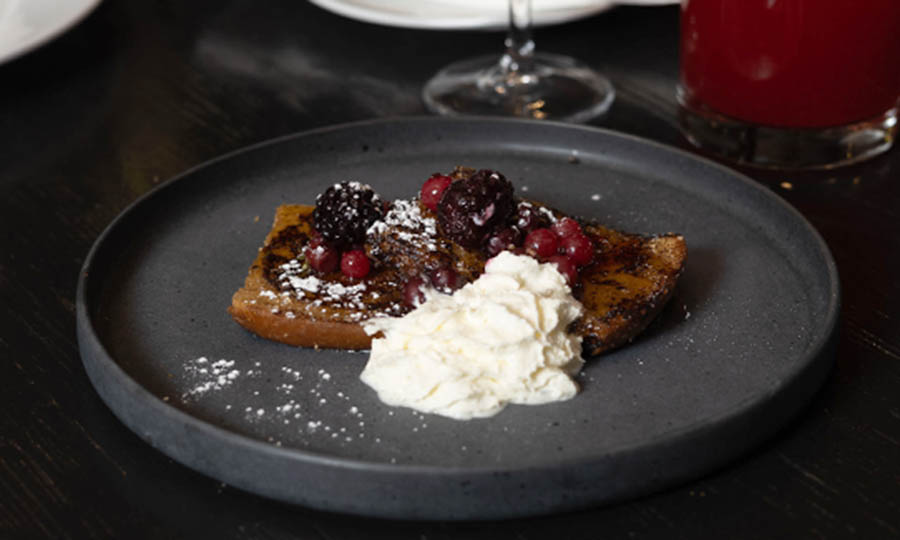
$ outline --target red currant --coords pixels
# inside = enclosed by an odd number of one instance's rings
[[[324,242],[321,238],[317,237],[309,241],[304,251],[304,254],[307,262],[313,270],[322,273],[327,273],[336,269],[340,258],[338,250]]]
[[[429,285],[425,278],[419,277],[411,277],[406,283],[404,289],[404,300],[407,305],[414,308],[425,302],[426,298],[425,299],[424,289]]]
[[[344,275],[353,278],[363,278],[369,273],[371,264],[363,250],[352,250],[344,252],[341,258],[341,270]]]
[[[521,242],[521,233],[515,226],[501,230],[489,238],[486,245],[486,250],[489,257],[493,257],[503,251],[516,247]]]
[[[551,228],[555,234],[561,238],[582,234],[582,229],[578,222],[573,219],[568,217],[564,217],[553,224]]]
[[[593,243],[588,236],[582,234],[563,237],[560,242],[560,251],[567,256],[578,266],[584,266],[588,264],[592,261],[594,253]]]
[[[420,199],[423,204],[436,213],[438,204],[444,192],[453,181],[451,177],[435,173],[423,185],[420,194]]]
[[[452,269],[448,268],[441,268],[434,271],[431,276],[431,280],[434,287],[440,291],[448,294],[462,287],[465,283],[464,281],[458,273]]]
[[[574,286],[578,279],[578,273],[576,265],[569,258],[564,255],[557,254],[552,256],[547,259],[547,262],[554,265],[559,272],[566,280],[569,286]]]
[[[544,228],[532,230],[528,235],[525,240],[524,246],[526,250],[534,254],[534,256],[540,259],[544,259],[556,253],[559,243],[557,236],[550,229]]]

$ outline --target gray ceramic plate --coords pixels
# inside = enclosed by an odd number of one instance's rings
[[[316,508],[394,518],[458,519],[514,517],[573,509],[635,496],[701,475],[736,458],[775,433],[808,402],[831,366],[839,297],[836,267],[822,239],[797,212],[767,190],[731,171],[664,146],[594,128],[509,120],[423,118],[367,122],[317,130],[259,145],[200,166],[143,197],[110,225],[89,253],[79,285],[77,315],[79,345],[86,369],[100,396],[127,426],[155,447],[185,465],[234,486],[272,498]],[[284,202],[307,203],[336,180],[355,179],[371,183],[385,197],[411,197],[429,174],[458,164],[499,169],[525,194],[571,213],[593,218],[623,230],[644,233],[681,232],[689,244],[689,262],[673,299],[655,323],[634,344],[589,362],[580,378],[582,393],[568,402],[543,406],[512,406],[491,419],[463,422],[386,407],[357,379],[368,355],[292,348],[253,337],[231,321],[225,310],[269,228],[275,206]]]

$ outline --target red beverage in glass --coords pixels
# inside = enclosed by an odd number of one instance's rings
[[[898,105],[900,85],[900,0],[684,0],[681,14],[681,82],[685,100],[747,123],[781,127],[818,128],[847,125],[878,117]]]

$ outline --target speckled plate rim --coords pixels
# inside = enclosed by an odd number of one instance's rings
[[[795,208],[761,185],[720,164],[653,141],[596,127],[513,119],[405,117],[361,121],[318,128],[265,141],[223,155],[192,168],[136,199],[107,226],[89,251],[79,277],[76,296],[76,323],[79,348],[86,370],[97,392],[121,421],[150,444],[185,465],[230,484],[264,496],[322,509],[389,518],[426,519],[496,519],[542,514],[624,499],[666,487],[715,469],[739,457],[776,433],[805,406],[825,379],[832,364],[840,306],[840,288],[837,267],[823,238]],[[298,449],[279,447],[231,432],[192,416],[159,399],[127,374],[111,356],[96,333],[90,312],[90,295],[97,286],[90,278],[108,239],[125,219],[146,201],[184,181],[188,181],[195,172],[212,165],[261,148],[336,131],[391,124],[469,124],[488,123],[584,131],[586,135],[610,137],[728,177],[742,188],[765,198],[792,219],[820,255],[829,287],[828,305],[804,359],[769,393],[741,401],[720,413],[697,419],[691,424],[665,432],[655,438],[613,448],[598,462],[597,458],[562,460],[548,467],[450,467],[379,463],[336,457]],[[211,441],[243,454],[271,461],[272,468],[302,466],[303,475],[338,469],[356,474],[367,473],[377,478],[405,478],[464,479],[489,483],[510,475],[537,477],[548,472],[606,470],[611,462],[626,461],[635,467],[642,462],[644,449],[663,443],[671,449],[688,448],[722,438],[710,431],[713,424],[717,433],[728,430],[736,436],[715,444],[719,456],[705,460],[704,464],[687,463],[663,477],[619,488],[605,496],[535,509],[530,507],[498,513],[417,510],[409,513],[387,508],[354,505],[352,501],[292,500],[276,489],[261,489],[241,477],[229,478],[227,471],[185,459],[183,445],[157,436],[156,428],[179,425],[186,435],[184,441],[200,444]],[[778,421],[759,422],[776,410],[782,412]],[[744,434],[751,424],[765,424],[753,428],[750,438]],[[148,427],[147,419],[155,425]]]

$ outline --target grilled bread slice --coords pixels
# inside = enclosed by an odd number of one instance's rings
[[[372,338],[363,331],[362,323],[372,317],[403,315],[411,309],[404,301],[404,284],[408,278],[431,269],[449,265],[469,282],[483,272],[486,256],[478,250],[468,250],[440,236],[432,213],[416,200],[395,201],[385,220],[370,229],[366,249],[374,264],[371,273],[363,280],[353,280],[336,271],[319,276],[305,266],[302,256],[303,248],[312,236],[312,206],[284,205],[277,208],[274,224],[249,271],[244,286],[234,294],[229,312],[240,325],[261,337],[297,346],[349,349],[368,349]],[[586,311],[573,330],[583,336],[584,356],[595,355],[619,346],[634,338],[652,321],[672,294],[685,263],[687,252],[684,238],[678,235],[646,236],[623,233],[596,224],[582,223],[584,232],[592,239],[596,251],[594,261],[580,271],[580,282],[573,287],[573,293],[584,305]],[[564,217],[562,213],[529,201],[557,219]]]
[[[672,295],[677,281],[684,268],[687,255],[686,243],[682,236],[671,234],[649,237],[619,232],[596,224],[585,224],[584,231],[597,245],[594,262],[580,272],[580,287],[576,287],[574,294],[584,307],[584,315],[576,324],[575,332],[583,336],[584,356],[596,355],[619,346],[633,339],[655,318]]]
[[[282,205],[277,208],[273,226],[249,271],[243,287],[234,294],[229,311],[235,321],[248,330],[264,338],[297,346],[349,349],[363,349],[369,347],[371,340],[359,323],[383,311],[379,308],[402,301],[402,282],[398,280],[395,285],[390,271],[385,271],[371,277],[384,284],[384,296],[374,292],[374,280],[367,295],[358,290],[358,285],[337,271],[318,277],[311,274],[302,262],[302,249],[313,235],[312,218],[314,206],[298,205]]]

